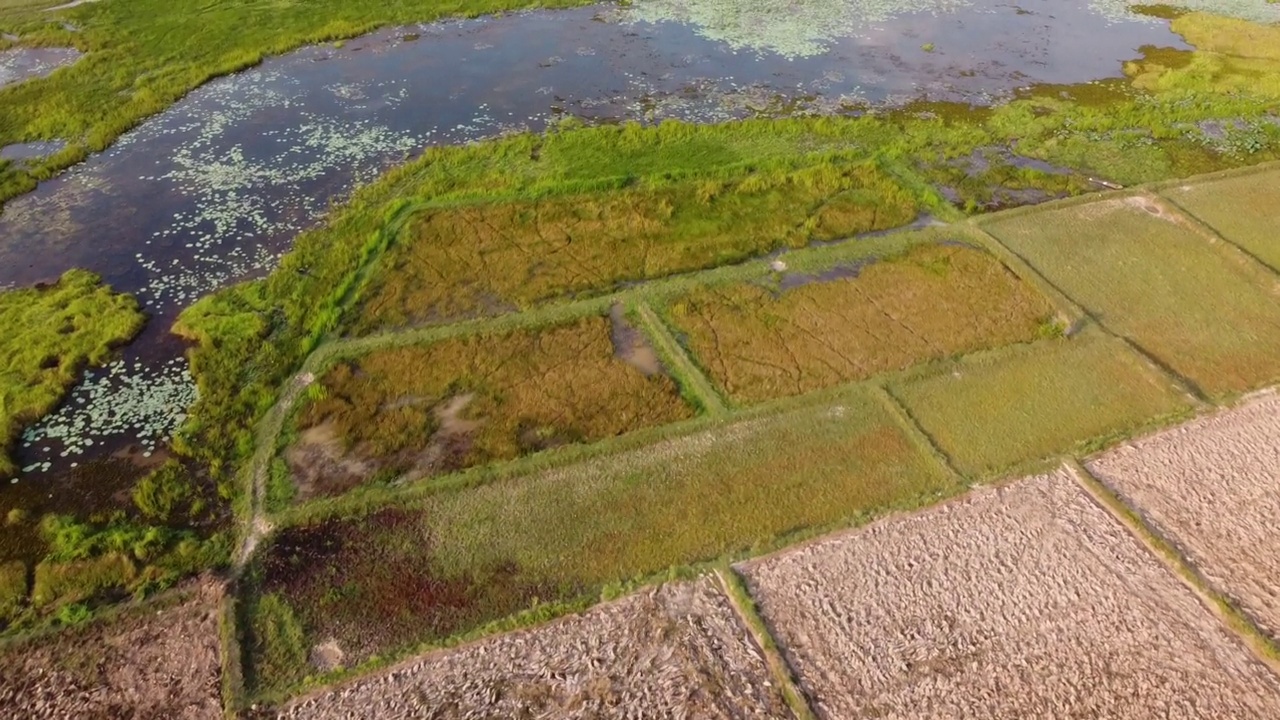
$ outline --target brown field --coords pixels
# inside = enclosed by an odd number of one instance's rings
[[[765,173],[734,180],[715,180],[532,200],[514,200],[422,211],[403,231],[365,293],[352,329],[358,334],[384,328],[473,315],[570,294],[605,291],[625,281],[640,280],[742,260],[781,247],[800,247],[814,240],[828,240],[908,224],[918,212],[913,198],[872,166],[855,164],[788,173]]]
[[[964,245],[927,245],[916,247],[895,258],[833,272],[837,277],[814,281],[776,293],[755,283],[699,290],[676,302],[670,312],[695,355],[733,399],[749,402],[802,393],[939,358],[989,347],[1034,339],[1054,313],[1048,301],[987,253]]]
[[[1255,174],[1187,185],[1168,190],[1163,193],[1232,242],[1243,248],[1274,269],[1280,270],[1280,243],[1276,230],[1275,209],[1280,207],[1280,169],[1262,174]]]
[[[709,578],[694,582],[664,585],[538,628],[494,637],[454,650],[437,652],[376,675],[305,698],[279,711],[277,717],[316,720],[358,717],[392,720],[414,718],[775,718],[790,717],[777,690],[771,685],[763,657],[723,595]]]
[[[761,609],[820,717],[933,718],[1260,718],[1280,715],[1280,683],[1217,619],[1120,524],[1098,507],[1064,471],[974,493],[965,499],[746,564],[744,569]]]
[[[1178,547],[1217,590],[1231,597],[1273,638],[1280,639],[1280,502],[1276,479],[1280,478],[1280,396],[1268,394],[1238,408],[1229,410],[1115,449],[1086,463],[1089,471],[1113,489]]]
[[[554,328],[444,340],[430,345],[379,350],[331,369],[321,380],[325,396],[303,408],[299,417],[300,440],[285,453],[299,488],[299,498],[337,494],[376,475],[429,476],[493,460],[508,459],[558,445],[595,440],[690,417],[694,411],[681,399],[677,385],[664,374],[647,375],[616,353],[608,318],[592,317]]]
[[[69,718],[126,718],[176,720],[221,718],[220,680],[221,670],[217,610],[222,586],[206,580],[185,601],[157,611],[153,605],[42,639],[29,640],[0,650],[0,705],[6,718],[65,720]]]

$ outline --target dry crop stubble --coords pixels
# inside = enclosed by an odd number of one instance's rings
[[[771,684],[764,660],[725,598],[708,578],[695,581],[665,584],[534,629],[501,635],[451,650],[435,652],[380,673],[294,702],[276,712],[276,718],[323,720],[357,715],[395,720],[412,718],[512,717],[595,718],[606,717],[657,718],[683,717],[734,720],[790,717],[777,690]]]
[[[1280,640],[1280,530],[1275,519],[1280,516],[1280,498],[1275,485],[1280,475],[1280,396],[1269,392],[1242,405],[1118,447],[1085,463],[1088,471],[1117,493],[1163,536],[1171,540],[1213,587],[1237,603],[1273,640]]]
[[[775,292],[756,283],[698,290],[674,301],[671,314],[699,361],[734,400],[749,402],[797,394],[980,349],[1034,340],[1050,320],[1054,310],[1048,301],[987,253],[964,245],[920,245],[894,257],[834,271],[835,279],[816,278],[805,284]]]
[[[1268,717],[1280,712],[1280,683],[1206,608],[1119,523],[1097,506],[1064,470],[988,490],[908,516],[887,519],[861,530],[747,563],[743,568],[761,609],[821,717],[905,718],[981,717],[986,718],[1063,717],[1185,718]]]

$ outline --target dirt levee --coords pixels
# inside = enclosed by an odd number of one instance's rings
[[[7,718],[64,720],[68,718],[126,718],[176,720],[202,720],[221,717],[219,644],[217,606],[222,586],[207,581],[182,603],[159,609],[149,607],[79,629],[62,632],[45,641],[31,641],[0,651],[0,714]]]
[[[404,718],[765,718],[788,717],[784,703],[769,683],[765,662],[722,593],[707,578],[693,583],[668,584],[533,630],[502,635],[452,651],[434,653],[393,670],[306,698],[281,711],[279,717],[316,719],[366,717],[393,720]]]
[[[1280,396],[1269,393],[1247,404],[1114,449],[1086,464],[1092,473],[1123,496],[1179,548],[1216,588],[1238,602],[1272,637],[1280,638],[1280,417]]]
[[[1280,684],[1199,602],[1197,598],[1062,472],[1028,479],[910,516],[890,519],[860,531],[746,564],[744,569],[761,609],[820,716],[828,718],[1251,718],[1280,716]]]

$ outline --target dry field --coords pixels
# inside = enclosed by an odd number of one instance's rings
[[[1061,471],[974,493],[965,499],[745,564],[744,570],[762,611],[820,716],[828,718],[1207,718],[1280,717],[1280,682],[1156,559]]]
[[[1240,407],[1119,447],[1087,463],[1089,471],[1116,491],[1180,549],[1217,589],[1231,597],[1274,638],[1280,638],[1280,494],[1276,491],[1280,475],[1280,396],[1270,393]]]
[[[32,640],[0,651],[0,705],[6,718],[65,720],[69,718],[123,718],[177,720],[204,720],[221,716],[219,643],[217,605],[222,588],[206,580],[182,603],[153,612],[150,608],[54,635],[48,641]]]
[[[315,720],[362,717],[392,720],[411,718],[776,718],[789,716],[778,692],[771,686],[764,660],[727,600],[709,578],[694,582],[665,585],[535,629],[494,637],[458,649],[434,653],[386,672],[305,698],[281,710],[278,717]]]
[[[819,276],[815,281],[776,293],[755,283],[697,290],[674,304],[671,313],[693,351],[721,387],[737,401],[756,401],[802,393],[935,359],[995,346],[1034,339],[1054,312],[1048,301],[991,256],[975,248],[958,245],[924,245],[887,260],[875,261],[863,268],[836,268],[831,279]]]

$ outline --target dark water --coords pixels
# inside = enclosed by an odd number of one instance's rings
[[[1121,75],[1121,61],[1139,56],[1139,46],[1186,47],[1164,22],[1149,18],[1107,19],[1081,2],[1025,0],[1018,5],[958,0],[934,5],[952,8],[869,20],[844,15],[826,31],[796,41],[793,27],[767,25],[774,36],[731,38],[714,17],[699,24],[634,21],[637,12],[610,7],[527,13],[382,31],[344,44],[307,48],[267,62],[258,68],[210,83],[121,139],[114,147],[8,205],[0,222],[0,287],[52,280],[71,266],[97,271],[119,290],[136,293],[154,317],[117,366],[82,383],[58,416],[28,431],[18,458],[30,476],[63,471],[142,439],[149,450],[179,421],[193,392],[180,358],[183,346],[165,332],[179,310],[213,289],[267,272],[299,231],[316,223],[330,203],[429,145],[459,143],[515,130],[540,129],[559,116],[573,116],[590,121],[682,119],[705,122],[783,113],[830,113],[921,98],[985,104],[1031,84],[1080,82]]]
[[[73,48],[42,48],[14,47],[6,50],[0,50],[0,87],[47,75],[60,68],[72,64],[83,55]]]

